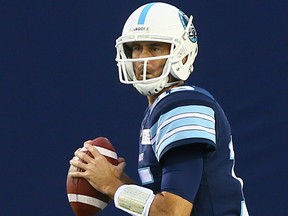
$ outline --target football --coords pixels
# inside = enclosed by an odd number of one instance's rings
[[[102,210],[107,206],[110,199],[108,196],[96,190],[90,185],[88,181],[83,178],[74,178],[67,176],[66,187],[68,199],[72,209],[76,216],[94,216]],[[104,137],[99,137],[95,139],[90,143],[113,165],[118,165],[118,157],[114,148],[110,141]],[[81,150],[88,154],[89,156],[93,157],[91,153],[87,151],[84,146]],[[70,166],[70,169],[79,169],[72,166]]]

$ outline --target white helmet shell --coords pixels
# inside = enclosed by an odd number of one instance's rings
[[[122,83],[129,84],[133,84],[136,89],[142,94],[147,96],[157,94],[164,88],[170,85],[168,75],[170,74],[177,80],[187,80],[193,69],[193,64],[198,51],[197,38],[196,31],[192,22],[193,17],[188,18],[183,12],[174,6],[164,3],[157,3],[159,2],[146,4],[138,8],[130,15],[125,24],[121,35],[116,41],[116,46],[117,54],[116,58],[119,74],[119,78]],[[172,44],[171,45],[170,55],[135,59],[131,59],[131,55],[127,50],[127,43],[135,42],[136,41],[154,41],[168,43]],[[146,68],[147,62],[156,59],[167,59],[161,75],[159,77],[151,79],[146,79]],[[137,61],[144,62],[143,80],[137,80],[134,73],[133,62]]]

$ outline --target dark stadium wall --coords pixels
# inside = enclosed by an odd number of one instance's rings
[[[119,155],[127,159],[127,172],[138,182],[137,169],[138,134],[140,122],[147,104],[146,98],[138,94],[134,88],[119,83],[115,59],[115,39],[120,36],[123,24],[132,10],[148,1],[93,1],[33,0],[29,1],[17,0],[0,0],[0,77],[1,165],[1,176],[2,188],[0,198],[1,215],[11,216],[16,215],[73,215],[66,196],[65,182],[70,160],[75,150],[83,145],[83,141],[99,136],[106,136],[111,140]],[[212,92],[224,109],[231,123],[236,153],[236,172],[244,181],[244,191],[251,216],[288,215],[288,208],[285,202],[288,196],[287,177],[287,102],[288,83],[287,74],[287,12],[288,4],[286,0],[272,1],[266,0],[260,1],[175,1],[165,1],[171,3],[182,9],[185,13],[194,15],[194,22],[199,38],[199,54],[195,63],[195,69],[188,83],[204,87]],[[100,215],[128,215],[115,208],[112,202]]]

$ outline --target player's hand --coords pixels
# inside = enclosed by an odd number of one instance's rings
[[[79,171],[73,171],[73,169],[69,170],[69,175],[72,177],[77,177],[84,178],[97,190],[113,198],[114,194],[118,187],[120,187],[123,183],[121,180],[124,173],[124,169],[126,165],[124,158],[118,158],[119,162],[118,166],[111,165],[104,156],[100,154],[100,152],[86,141],[83,146],[91,153],[94,158],[91,157],[87,154],[79,149],[75,151],[75,156],[70,162],[71,165],[77,168],[83,169],[83,172]]]

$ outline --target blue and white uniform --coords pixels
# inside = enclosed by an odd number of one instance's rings
[[[192,216],[232,216],[236,215],[247,216],[248,214],[245,203],[242,189],[243,185],[242,180],[234,175],[234,155],[230,125],[221,107],[209,92],[201,88],[192,86],[180,86],[167,91],[161,94],[155,101],[152,106],[147,108],[141,127],[138,172],[143,185],[144,186],[153,190],[155,194],[161,191],[167,191],[176,194],[193,203]]]

